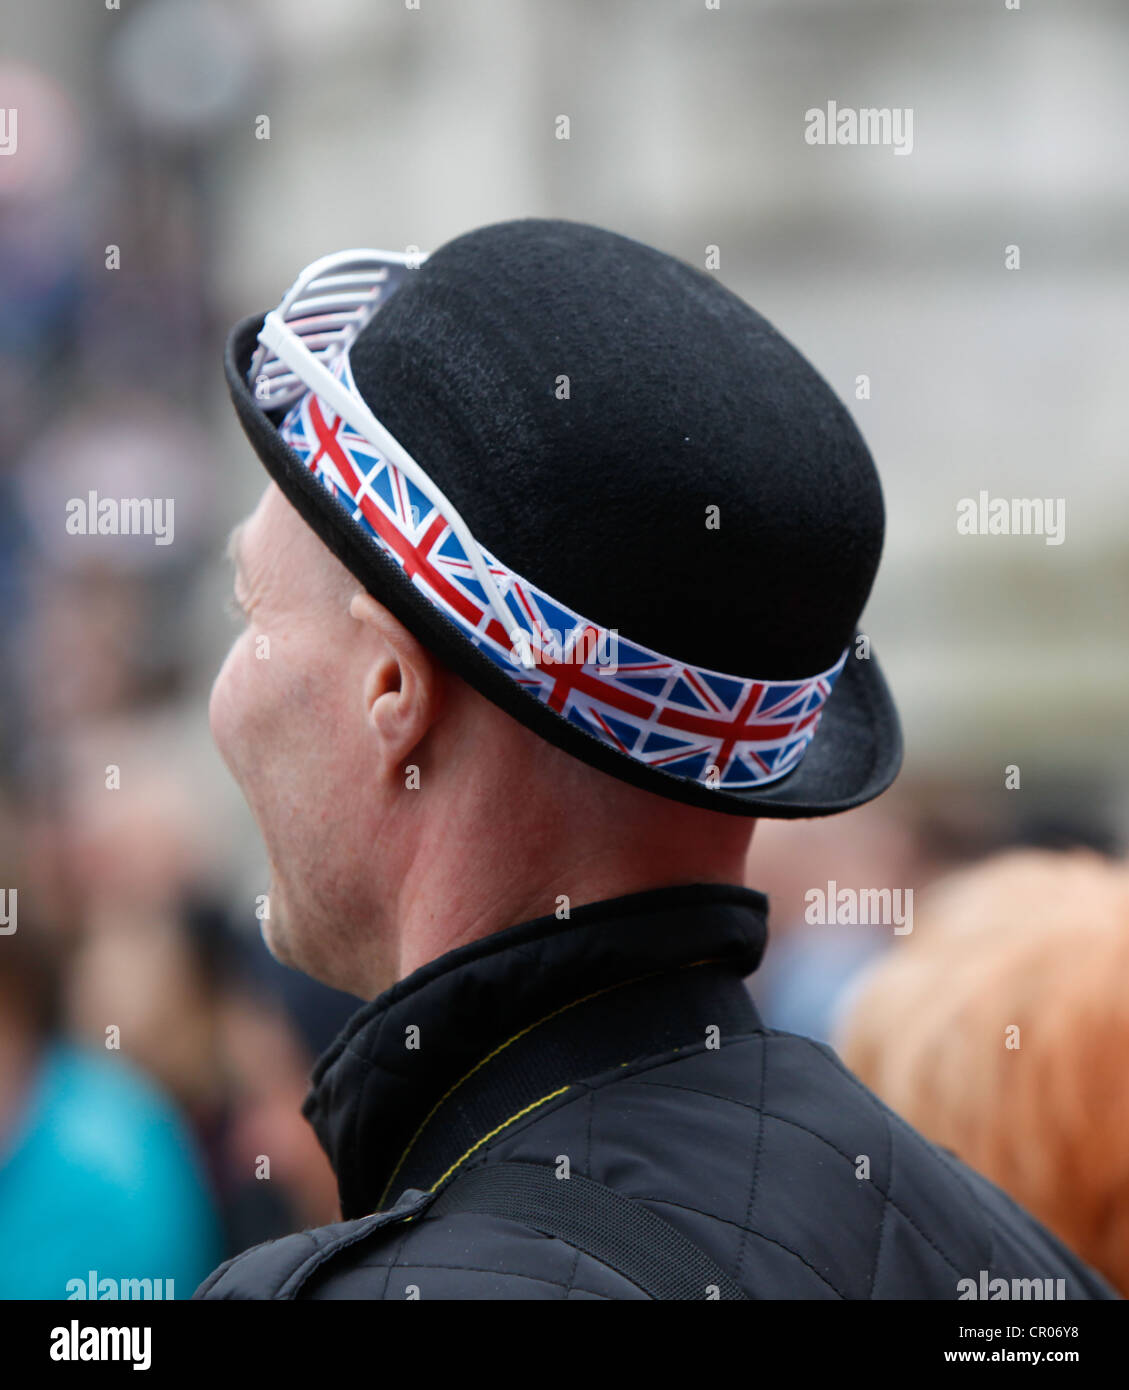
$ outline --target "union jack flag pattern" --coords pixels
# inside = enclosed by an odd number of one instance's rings
[[[798,764],[815,733],[823,707],[845,663],[849,648],[828,671],[799,680],[773,681],[729,675],[683,663],[626,640],[575,613],[508,568],[483,548],[482,555],[512,614],[517,638],[513,641],[495,615],[457,536],[432,502],[367,440],[310,391],[291,407],[281,426],[282,438],[351,516],[401,567],[407,576],[475,645],[530,694],[597,739],[641,763],[702,784],[733,790],[762,786],[780,779]],[[355,393],[347,352],[334,363],[334,373]]]

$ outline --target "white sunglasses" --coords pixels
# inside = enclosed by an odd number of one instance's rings
[[[266,315],[247,377],[258,403],[266,411],[290,405],[311,390],[428,497],[453,530],[494,613],[511,640],[523,666],[535,665],[528,637],[508,607],[478,543],[450,501],[398,440],[381,424],[358,393],[351,389],[330,370],[404,279],[427,259],[426,255],[353,248],[316,259],[301,272],[276,309]]]

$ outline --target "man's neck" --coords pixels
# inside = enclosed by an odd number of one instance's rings
[[[490,853],[491,864],[485,866],[477,854],[471,864],[447,858],[440,864],[424,861],[405,879],[398,916],[397,980],[447,952],[510,926],[545,915],[564,917],[579,906],[645,890],[694,883],[742,884],[747,837],[743,841],[731,840],[728,854],[718,845],[710,854],[687,855],[684,846],[656,844],[633,848],[614,843],[579,850],[565,863],[551,861],[522,844],[520,854]]]

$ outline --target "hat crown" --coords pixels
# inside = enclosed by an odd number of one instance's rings
[[[559,220],[526,219],[478,229],[445,244],[405,281],[352,344],[353,380],[375,414],[445,492],[482,545],[541,589],[624,638],[714,670],[778,679],[810,675],[831,665],[849,642],[877,571],[885,525],[881,489],[869,452],[850,416],[820,375],[764,318],[711,276],[648,246],[600,228]]]

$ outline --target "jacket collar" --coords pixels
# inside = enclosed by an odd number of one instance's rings
[[[457,948],[415,971],[359,1010],[316,1064],[303,1110],[335,1168],[345,1219],[388,1208],[407,1186],[434,1187],[482,1144],[483,1137],[581,1080],[629,1060],[702,1040],[703,1017],[730,1031],[756,1031],[761,1025],[741,980],[758,966],[765,946],[767,901],[761,893],[743,887],[702,884],[650,890],[581,906],[565,921],[548,914]]]

